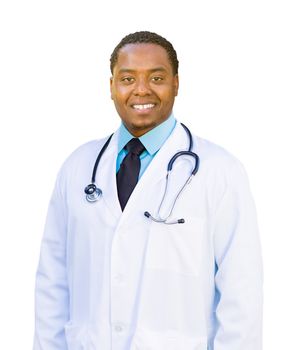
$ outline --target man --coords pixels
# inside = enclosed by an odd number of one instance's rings
[[[127,36],[117,45],[111,57],[111,96],[122,123],[108,143],[106,139],[85,144],[70,156],[60,170],[50,204],[42,244],[36,284],[36,324],[34,350],[215,350],[261,350],[262,296],[262,273],[259,241],[255,210],[246,175],[241,164],[225,150],[201,138],[193,137],[174,117],[172,111],[179,84],[178,73],[178,62],[175,50],[167,40],[156,34],[148,32],[138,32]],[[90,179],[90,173],[100,152],[100,159],[91,185],[84,190]],[[185,153],[170,161],[177,152],[192,150],[193,154]],[[167,176],[168,163],[173,163],[171,175]],[[189,177],[197,166],[199,171],[189,181]]]

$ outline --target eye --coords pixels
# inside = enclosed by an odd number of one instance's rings
[[[163,81],[163,77],[158,76],[154,76],[153,78],[152,76],[152,81],[157,82]]]
[[[121,82],[127,83],[131,83],[134,82],[134,78],[132,77],[128,77],[130,76],[121,78]]]

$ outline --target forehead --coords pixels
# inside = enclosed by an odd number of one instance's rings
[[[114,70],[118,71],[123,69],[140,70],[151,70],[160,67],[168,71],[172,70],[171,62],[170,62],[167,51],[161,46],[156,44],[146,43],[139,43],[134,44],[128,44],[121,48],[118,53],[118,58],[114,68]]]

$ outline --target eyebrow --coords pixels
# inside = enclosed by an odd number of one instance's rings
[[[155,67],[157,68],[153,68],[149,70],[150,73],[159,72],[157,71],[163,72],[167,72],[167,70],[163,67]],[[119,73],[133,73],[136,71],[133,69],[125,68],[121,68],[120,70],[119,68]]]

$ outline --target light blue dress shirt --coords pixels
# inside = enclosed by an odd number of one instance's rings
[[[146,149],[140,154],[141,166],[139,175],[139,179],[140,178],[158,151],[162,146],[172,132],[176,124],[176,120],[172,113],[169,118],[165,121],[139,138],[142,143]],[[117,173],[124,158],[128,152],[124,148],[127,143],[134,137],[126,128],[122,122],[119,132],[118,149],[118,154],[116,164],[116,171]]]

